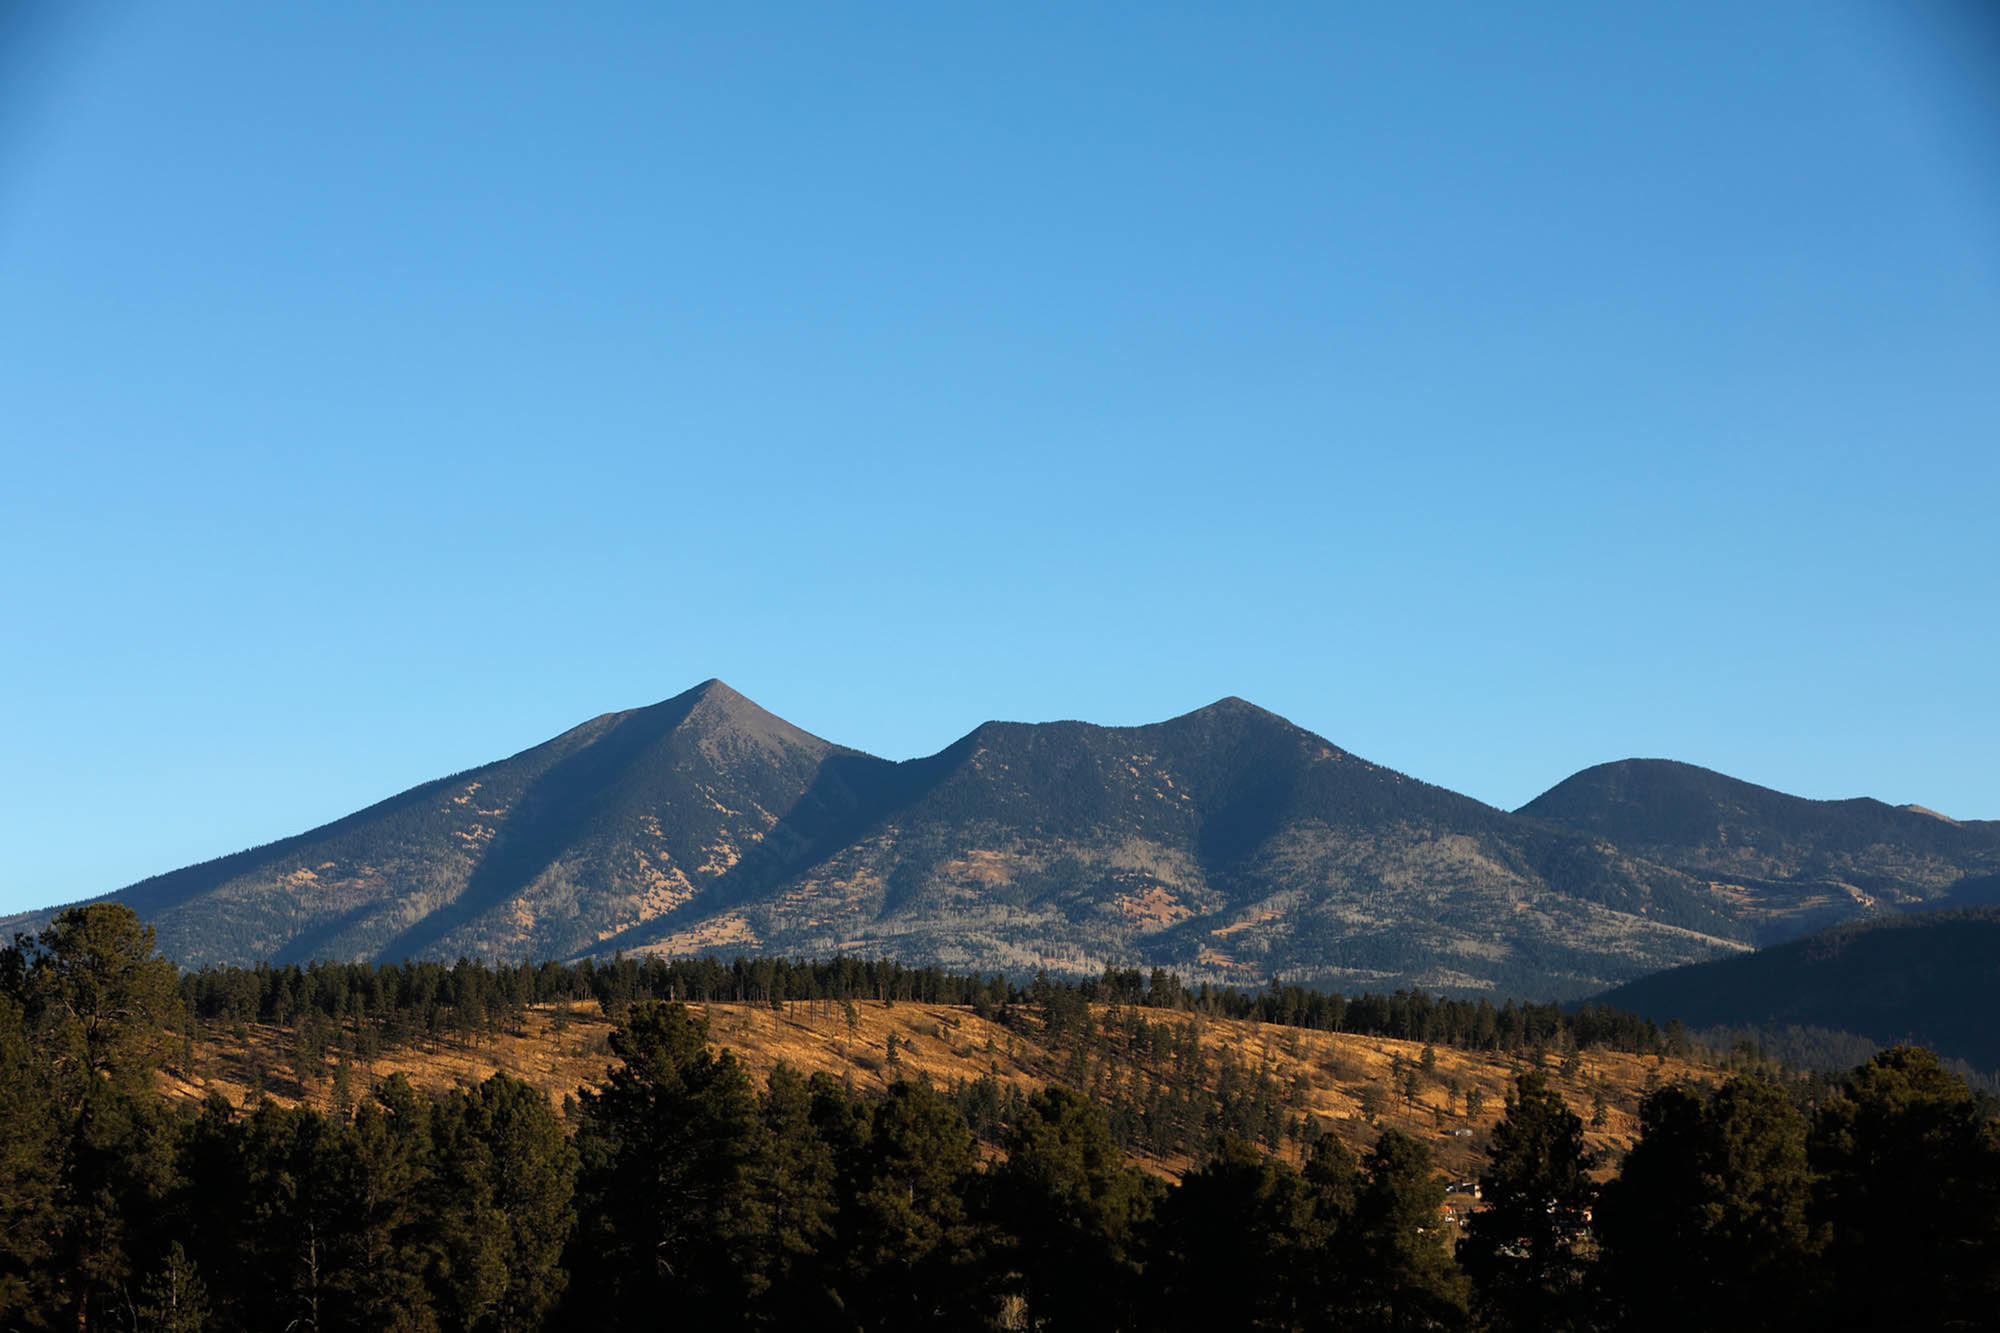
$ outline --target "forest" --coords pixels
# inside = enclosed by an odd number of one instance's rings
[[[176,971],[128,908],[78,907],[0,952],[0,1328],[234,1330],[759,1327],[1026,1329],[1542,1329],[1987,1327],[2000,1296],[2000,1133],[1989,1103],[1922,1048],[1892,1048],[1834,1081],[1742,1073],[1711,1086],[1671,1083],[1645,1097],[1638,1140],[1613,1173],[1585,1149],[1583,1127],[1534,1058],[1514,1081],[1463,1226],[1446,1213],[1448,1183],[1421,1136],[1386,1127],[1362,1150],[1285,1112],[1283,1089],[1192,1075],[1155,1106],[1055,1083],[1034,1093],[899,1078],[879,1097],[783,1068],[754,1080],[690,1003],[841,1004],[857,998],[960,1004],[1086,1037],[1111,1004],[1129,1026],[1162,1007],[1464,1045],[1659,1050],[1683,1037],[1621,1014],[1429,999],[1187,990],[1169,975],[1112,971],[1084,987],[963,977],[858,960],[354,965]],[[398,1078],[341,1090],[323,1110],[261,1098],[176,1105],[159,1088],[202,1024],[284,1022],[304,1044],[432,1043],[492,1028],[515,1007],[591,1001],[615,1018],[605,1079],[562,1100],[508,1075],[434,1094]],[[1168,1125],[1187,1164],[1176,1179],[1138,1168],[1127,1150]],[[1160,1068],[1188,1063],[1161,1022]]]

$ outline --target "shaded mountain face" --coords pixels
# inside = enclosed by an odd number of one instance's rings
[[[1673,969],[1614,989],[1601,997],[1604,1003],[1665,1022],[1677,1017],[1692,1027],[1815,1028],[1864,1036],[1885,1047],[1906,1042],[1926,1045],[1985,1071],[2000,1070],[2000,1034],[1991,1017],[2000,1010],[2000,907],[1985,906],[1848,924],[1751,954]]]
[[[1812,802],[1686,764],[1660,760],[1629,760],[1583,770],[1523,807],[1518,813],[1604,838],[1640,857],[1697,878],[1727,899],[1730,913],[1753,927],[1760,942],[1788,939],[1836,922],[1912,910],[1990,901],[2000,866],[2000,830],[1992,821],[1959,823],[1917,806],[1893,806],[1871,799]]]
[[[839,775],[894,767],[821,740],[771,715],[716,680],[652,707],[602,716],[508,759],[416,788],[307,834],[140,882],[116,895],[157,927],[163,950],[186,964],[273,959],[568,955],[688,904],[729,876],[781,876],[794,858],[812,859],[811,834],[837,824],[856,800]]]
[[[1747,946],[1734,900],[1697,878],[1631,853],[1600,833],[1512,815],[1366,762],[1273,715],[1235,698],[1150,727],[988,723],[937,755],[896,765],[811,736],[714,681],[652,707],[599,717],[517,756],[411,790],[304,835],[147,880],[115,894],[157,926],[163,949],[185,964],[266,959],[609,955],[612,951],[860,953],[988,971],[1096,973],[1108,964],[1169,967],[1192,979],[1254,986],[1274,977],[1331,986],[1577,997],[1629,977]]]
[[[1739,946],[1740,929],[1687,877],[1636,862],[1600,841],[1527,821],[1368,763],[1269,713],[1234,698],[1168,722],[1136,728],[988,723],[939,755],[900,767],[901,790],[863,834],[773,891],[737,902],[722,933],[769,950],[814,955],[850,950],[965,968],[1096,973],[1107,961],[1168,966],[1187,976],[1254,986],[1274,976],[1351,989],[1401,986],[1535,994],[1586,994],[1593,976],[1632,975]],[[696,907],[620,940],[627,947],[689,952],[717,938],[716,917]]]

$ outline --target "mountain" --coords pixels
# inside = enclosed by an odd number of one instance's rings
[[[614,941],[624,947],[684,952],[721,941],[810,956],[845,950],[966,967],[1094,973],[1108,961],[1169,965],[1187,975],[1254,985],[1274,976],[1333,985],[1582,994],[1591,976],[1630,975],[1737,946],[1740,932],[1687,877],[1636,862],[1599,841],[1534,823],[1372,764],[1240,699],[1146,727],[987,723],[938,755],[899,768],[904,788],[865,833],[772,891],[739,896],[719,915],[715,901],[695,903]]]
[[[865,788],[893,765],[831,744],[769,714],[717,680],[648,708],[602,715],[519,755],[415,788],[306,834],[140,882],[113,895],[157,926],[164,950],[186,963],[232,960],[573,953],[686,903],[725,876],[781,876],[816,827],[834,824],[858,799],[841,775],[852,772]]]
[[[1605,839],[1636,856],[1703,881],[1728,900],[1729,915],[1752,926],[1760,943],[1792,938],[1834,923],[1918,909],[1966,905],[2000,899],[2000,823],[1955,821],[1918,806],[1894,806],[1868,798],[1820,802],[1792,796],[1681,762],[1633,759],[1582,770],[1521,808],[1520,814]]]
[[[1988,1072],[2000,1070],[2000,1032],[1992,1018],[2000,1009],[2000,907],[1985,906],[1847,924],[1751,954],[1681,967],[1625,984],[1599,997],[1603,1003],[1665,1021],[1677,1018],[1692,1027],[1816,1028],[1862,1035],[1883,1046],[1908,1042],[1925,1045]]]
[[[936,755],[897,764],[822,740],[713,680],[654,706],[600,716],[518,755],[416,788],[297,837],[146,880],[113,894],[157,925],[163,948],[185,964],[266,959],[609,955],[612,951],[862,953],[959,968],[1093,974],[1109,964],[1169,967],[1192,979],[1254,985],[1276,978],[1350,989],[1420,988],[1571,998],[1653,971],[1797,935],[1827,920],[2000,897],[2000,829],[1874,801],[1810,802],[1682,764],[1636,760],[1584,770],[1513,814],[1378,766],[1239,698],[1145,727],[988,722]]]
[[[601,716],[513,757],[433,782],[296,837],[146,880],[112,894],[157,926],[163,949],[183,963],[328,958],[583,956],[623,951],[857,953],[986,970],[1095,973],[1108,964],[1169,967],[1192,979],[1255,985],[1274,977],[1326,985],[1574,997],[1644,973],[1747,946],[1728,895],[1589,832],[1511,814],[1372,764],[1238,698],[1147,727],[989,722],[934,756],[896,764],[814,737],[712,680],[652,707]]]

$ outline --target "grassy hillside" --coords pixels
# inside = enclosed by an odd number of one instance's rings
[[[986,1078],[1029,1092],[1054,1082],[1081,1087],[1106,1100],[1171,1083],[1177,1056],[1153,1054],[1158,1038],[1136,1040],[1132,1020],[1171,1031],[1170,1046],[1198,1039],[1208,1070],[1201,1083],[1212,1096],[1231,1084],[1248,1089],[1262,1076],[1280,1091],[1287,1123],[1309,1115],[1359,1148],[1385,1127],[1399,1128],[1431,1140],[1447,1172],[1473,1174],[1514,1077],[1533,1057],[1433,1047],[1434,1070],[1423,1072],[1424,1044],[1164,1011],[1092,1006],[1093,1037],[1052,1037],[1034,1018],[1018,1012],[1007,1026],[960,1006],[864,1001],[848,1007],[839,1002],[701,1005],[716,1044],[733,1052],[759,1080],[779,1063],[848,1080],[859,1091],[880,1091],[898,1078],[927,1078],[942,1089]],[[502,1070],[536,1083],[555,1103],[604,1077],[611,1023],[591,1004],[533,1006],[516,1028],[470,1042],[454,1038],[381,1053],[351,1065],[346,1095],[360,1097],[373,1082],[400,1072],[424,1090],[472,1085]],[[259,1092],[281,1103],[329,1107],[339,1092],[339,1062],[332,1054],[301,1055],[298,1028],[258,1023],[211,1031],[194,1044],[167,1079],[168,1094],[188,1100],[216,1092],[237,1103]],[[1588,1128],[1588,1143],[1609,1161],[1629,1147],[1637,1133],[1636,1104],[1647,1089],[1674,1080],[1716,1081],[1719,1070],[1684,1059],[1590,1050],[1577,1052],[1567,1074],[1562,1053],[1548,1052],[1541,1062]],[[1176,1172],[1187,1165],[1186,1155],[1141,1151],[1134,1155],[1158,1171]],[[1398,1086],[1404,1070],[1416,1074],[1415,1100],[1407,1102]],[[1276,1150],[1296,1159],[1296,1145],[1287,1139]],[[1602,1124],[1591,1124],[1601,1097]]]

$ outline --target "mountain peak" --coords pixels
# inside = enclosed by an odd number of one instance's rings
[[[1303,731],[1290,720],[1235,695],[1229,695],[1205,706],[1154,725],[1171,726],[1189,724],[1247,724],[1254,727],[1279,728],[1294,731]]]
[[[662,703],[686,703],[692,705],[703,703],[726,705],[737,703],[751,703],[748,699],[719,678],[712,677],[667,700]]]

